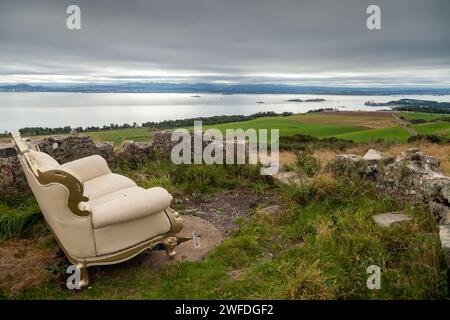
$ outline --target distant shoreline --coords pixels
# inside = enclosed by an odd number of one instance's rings
[[[332,95],[438,95],[450,95],[450,88],[443,87],[439,88],[421,87],[384,87],[380,88],[374,87],[343,87],[321,86],[301,86],[274,84],[237,84],[233,85],[221,84],[197,83],[192,84],[172,83],[128,83],[126,84],[46,84],[41,85],[19,84],[10,84],[0,85],[0,92],[46,92],[101,93],[182,93],[199,94],[212,93],[225,95],[242,94],[309,94]]]

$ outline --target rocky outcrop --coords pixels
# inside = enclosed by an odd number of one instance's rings
[[[379,190],[402,202],[410,202],[425,205],[430,211],[439,224],[445,224],[450,222],[450,177],[446,176],[441,172],[439,161],[434,157],[426,154],[415,149],[409,149],[395,158],[391,156],[382,155],[375,150],[371,150],[363,157],[356,155],[338,155],[337,160],[343,162],[347,165],[362,165],[364,169],[363,174],[366,178],[370,179],[376,182]]]

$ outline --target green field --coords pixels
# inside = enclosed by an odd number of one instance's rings
[[[397,112],[394,116],[373,112],[373,116],[367,112],[355,113],[313,114],[298,114],[288,117],[278,117],[260,118],[248,121],[236,122],[204,126],[203,129],[216,128],[225,133],[225,129],[268,129],[280,129],[280,136],[292,136],[298,134],[308,135],[320,138],[329,137],[335,137],[352,140],[356,142],[367,142],[379,139],[404,143],[412,134],[402,126],[408,123],[397,118],[401,117],[408,119],[422,119],[428,121],[450,115],[409,112]],[[147,128],[129,128],[85,133],[99,142],[107,141],[113,143],[117,149],[126,140],[132,140],[138,142],[148,142],[153,133],[153,129]],[[450,136],[450,122],[439,121],[420,124],[410,126],[419,134],[437,134]]]
[[[450,117],[450,114],[429,113],[416,112],[398,112],[397,115],[404,118],[408,120],[424,120],[429,121],[445,117]]]
[[[445,135],[450,136],[450,122],[443,121],[441,122],[434,122],[422,124],[415,125],[411,126],[417,131],[417,133],[425,135],[430,134]]]
[[[306,123],[295,120],[285,119],[276,117],[278,118],[271,118],[257,119],[249,121],[229,123],[205,127],[206,128],[215,128],[225,132],[226,129],[241,129],[246,130],[252,128],[257,130],[264,129],[280,129],[280,136],[291,136],[297,134],[302,134],[309,135],[321,138],[322,137],[327,137],[342,134],[366,130],[365,128],[357,126],[339,125],[327,125],[311,123]]]
[[[225,134],[227,129],[244,129],[242,130],[253,129],[257,130],[264,129],[280,129],[280,136],[292,136],[296,134],[303,134],[321,138],[334,136],[343,139],[348,139],[357,142],[363,142],[381,139],[385,139],[391,141],[405,142],[410,137],[410,133],[405,129],[399,126],[376,129],[368,129],[362,126],[346,125],[336,125],[316,123],[307,123],[296,120],[277,117],[272,118],[265,118],[246,121],[204,126],[203,129],[215,128],[220,130]],[[98,141],[107,141],[114,142],[115,147],[119,147],[124,140],[133,140],[139,142],[144,142],[148,141],[152,134],[152,130],[145,128],[133,128],[128,129],[94,132],[86,133]]]
[[[153,132],[150,128],[130,128],[128,129],[124,129],[112,130],[93,132],[86,132],[86,134],[92,137],[99,142],[103,142],[105,141],[114,143],[115,147],[120,147],[121,143],[126,140],[132,140],[138,142],[148,142]]]
[[[394,127],[375,129],[339,135],[335,136],[342,139],[347,139],[356,142],[364,142],[377,140],[382,139],[387,141],[406,142],[411,135],[405,128],[398,126],[399,127]]]
[[[365,142],[380,139],[384,139],[389,141],[406,142],[411,135],[407,130],[399,126],[384,128],[366,130],[368,129],[359,126],[339,125],[327,125],[315,123],[306,123],[296,120],[273,118],[267,119],[258,119],[244,122],[221,124],[213,127],[221,130],[241,128],[245,130],[249,128],[260,129],[280,129],[280,136],[291,136],[297,134],[302,134],[309,135],[321,138],[334,136],[343,139],[352,140],[356,142]]]

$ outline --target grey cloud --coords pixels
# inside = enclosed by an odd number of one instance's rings
[[[179,79],[189,81],[231,81],[321,83],[341,81],[388,84],[432,83],[449,85],[450,78],[450,2],[446,0],[380,0],[376,1],[360,0],[337,1],[333,0],[238,0],[196,0],[102,1],[98,0],[70,1],[24,1],[0,0],[0,77],[4,82],[18,74],[22,78],[51,75],[72,76],[89,79],[105,77],[111,80],[136,79],[140,80],[165,79]],[[65,28],[65,8],[72,3],[80,5],[82,13],[82,30],[70,31]],[[367,5],[375,3],[381,6],[383,31],[368,31],[365,26]]]

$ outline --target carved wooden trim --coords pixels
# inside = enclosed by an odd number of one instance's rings
[[[78,207],[80,202],[86,202],[90,199],[84,195],[84,186],[79,180],[67,171],[55,169],[54,170],[42,171],[39,166],[36,159],[33,156],[28,146],[22,139],[19,133],[13,133],[13,140],[18,156],[23,157],[31,170],[40,184],[44,185],[48,185],[52,183],[58,183],[63,185],[69,190],[68,202],[68,206],[73,214],[84,217],[92,214],[87,210],[82,210]]]

